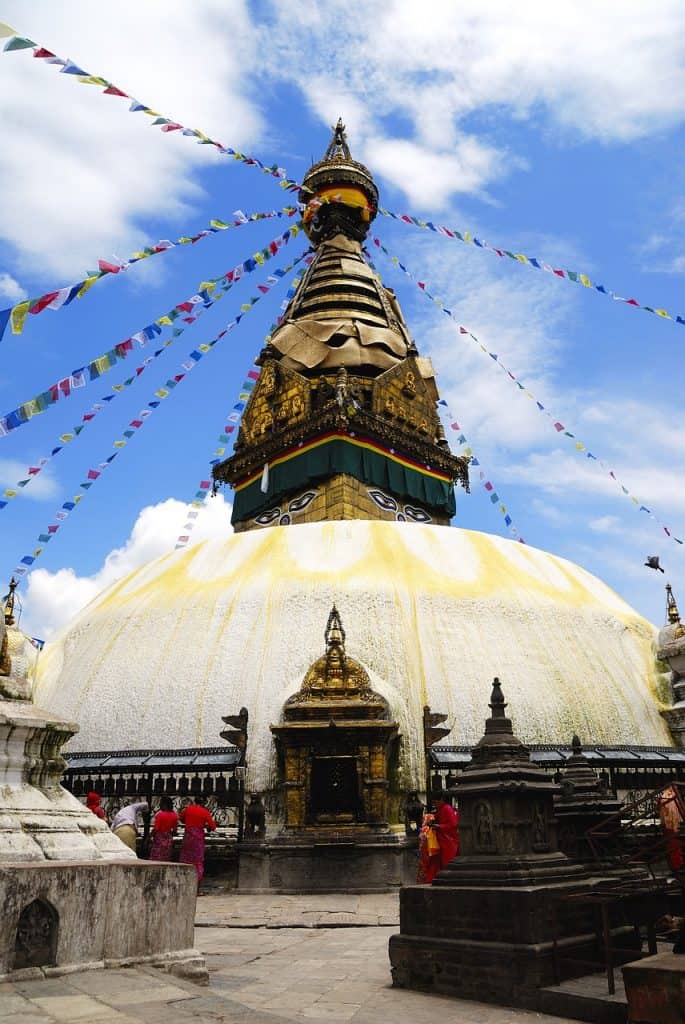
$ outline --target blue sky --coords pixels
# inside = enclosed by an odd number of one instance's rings
[[[284,166],[297,181],[328,144],[331,123],[343,116],[353,154],[373,169],[385,207],[477,233],[492,244],[579,271],[623,295],[685,316],[685,171],[682,166],[685,107],[685,10],[680,2],[573,4],[435,3],[427,20],[413,3],[246,4],[221,0],[135,4],[125,0],[104,10],[79,0],[6,0],[1,20],[153,107],[232,146]],[[289,200],[274,180],[175,133],[163,134],[122,99],[103,95],[23,52],[0,53],[0,306],[78,281],[100,258],[125,257],[143,245],[194,233],[217,217],[277,209]],[[680,429],[684,328],[536,270],[378,216],[373,230],[539,398],[678,536],[685,536],[685,437]],[[379,254],[374,260],[387,285],[395,288],[420,351],[433,357],[441,390],[527,542],[578,562],[602,578],[652,621],[663,621],[663,577],[642,568],[645,554],[659,554],[677,594],[685,586],[684,551],[631,503],[601,469],[578,454],[512,382]],[[287,283],[272,290],[166,400],[93,487],[42,555],[24,590],[25,626],[47,636],[114,576],[172,548],[229,410],[285,294]],[[286,224],[269,219],[173,250],[100,282],[69,308],[32,317],[21,337],[6,333],[0,352],[0,415],[134,333],[268,242]],[[214,337],[254,292],[259,277],[252,274],[185,332],[0,514],[0,575],[6,576],[96,465],[113,452],[112,443],[195,346]],[[9,487],[150,353],[137,348],[124,364],[0,441],[0,488]],[[457,525],[508,536],[504,522],[475,478],[470,496],[458,495]],[[216,498],[198,520],[197,537],[228,531],[228,508]],[[271,265],[284,266],[305,247],[298,237]]]

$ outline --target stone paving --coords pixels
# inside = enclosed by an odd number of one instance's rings
[[[199,898],[196,947],[204,953],[210,973],[210,985],[203,988],[150,967],[86,971],[46,979],[0,984],[0,1024],[208,1024],[294,1024],[376,1024],[383,1021],[403,1024],[491,1024],[571,1024],[559,1018],[391,988],[387,952],[388,939],[398,926],[385,920],[397,915],[397,896],[369,896],[263,897],[235,895]]]

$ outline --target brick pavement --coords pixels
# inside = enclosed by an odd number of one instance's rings
[[[0,984],[0,1024],[210,1024],[347,1024],[376,1024],[390,1019],[395,1024],[435,1024],[437,1017],[445,1024],[570,1024],[559,1018],[391,988],[386,944],[397,925],[377,922],[397,914],[397,896],[261,897],[232,895],[199,899],[196,947],[205,954],[210,974],[210,986],[202,988],[149,967],[77,972],[56,978]]]

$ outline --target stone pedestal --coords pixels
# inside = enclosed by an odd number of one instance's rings
[[[142,862],[89,810],[59,784],[66,764],[60,753],[62,745],[78,731],[78,726],[35,706],[31,700],[30,670],[32,662],[30,641],[13,625],[13,586],[0,623],[0,907],[0,980],[90,967],[152,962],[201,981],[208,979],[202,956],[192,949],[196,887],[196,871],[190,866]]]
[[[75,968],[112,967],[148,961],[190,975],[206,973],[203,958],[193,947],[196,876],[193,866],[138,861],[134,858],[118,861],[80,862],[0,863],[0,969],[0,982],[9,977],[64,973]]]
[[[685,956],[668,952],[658,954],[626,965],[622,968],[628,1006],[628,1021],[632,1024],[681,1024],[685,1018]]]
[[[527,748],[514,736],[498,680],[494,682],[491,700],[492,717],[487,721],[485,735],[473,751],[471,764],[464,772],[458,787],[461,852],[436,878],[431,886],[411,886],[400,893],[400,933],[389,939],[393,984],[508,1005],[537,1008],[539,988],[554,983],[564,958],[591,960],[596,952],[592,909],[563,899],[592,889],[596,881],[558,850],[552,800],[559,788],[531,760]]]
[[[417,840],[397,835],[364,835],[295,837],[285,834],[266,842],[246,841],[240,844],[238,886],[241,891],[256,892],[274,891],[284,893],[371,892],[392,891],[415,881],[417,869]]]

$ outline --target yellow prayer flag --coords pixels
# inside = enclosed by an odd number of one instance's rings
[[[164,315],[155,321],[159,325],[167,325],[172,326],[173,321],[171,319],[168,315]]]
[[[198,350],[204,353],[208,353],[211,349],[210,345],[206,343],[201,343],[203,344],[198,345]]]
[[[161,399],[168,397],[169,393],[169,391],[163,388],[161,388],[155,392],[155,395]]]
[[[222,447],[215,450],[214,454],[218,456],[224,455],[226,450],[225,447]]]
[[[671,317],[666,310],[662,309],[655,309],[654,312],[659,316],[663,318],[669,319],[673,319]]]
[[[77,298],[81,298],[99,278],[99,275],[94,275],[87,278],[84,283],[82,287],[77,294]]]
[[[464,241],[468,243],[472,243],[472,237],[469,232],[464,231],[463,234]]]
[[[6,498],[12,498],[16,496],[18,492],[15,490],[9,489],[5,491],[3,496]]]
[[[120,393],[124,391],[125,387],[124,385],[112,385],[112,390],[118,393]]]
[[[517,253],[516,255],[515,253],[515,258],[520,262],[524,264],[528,264],[528,258],[523,254]]]
[[[248,302],[247,304],[242,304],[240,308],[241,312],[245,313],[250,310],[251,306]]]
[[[122,448],[128,443],[124,440],[117,440],[119,441],[115,441],[113,446],[116,448]]]
[[[8,25],[0,22],[0,38],[6,38],[16,36],[19,34],[15,30]]]
[[[155,117],[159,117],[163,115],[148,108],[147,108],[142,111],[147,115]]]
[[[67,443],[74,439],[74,434],[68,433],[67,434],[61,435],[59,436],[59,440],[63,442],[63,443]]]
[[[83,499],[84,495],[82,494],[78,494],[74,496],[73,501],[76,505],[77,504]]]
[[[37,557],[42,553],[43,549],[41,546],[33,551],[33,558]]]
[[[583,274],[578,274],[579,278],[581,282],[584,286],[589,288],[593,287],[591,280],[587,276]]]
[[[210,221],[210,226],[215,228],[219,230],[223,230],[228,229],[230,225],[220,220],[214,219]]]
[[[201,281],[198,291],[207,291],[211,293],[216,287],[216,281]]]
[[[575,448],[579,451],[584,451],[586,450],[586,446],[582,443],[578,441],[575,444]]]
[[[21,334],[23,330],[26,318],[30,305],[30,300],[26,300],[13,308],[10,314],[11,329],[13,334]]]
[[[141,260],[147,258],[150,254],[142,252],[135,252],[132,254],[132,258],[137,260]]]

